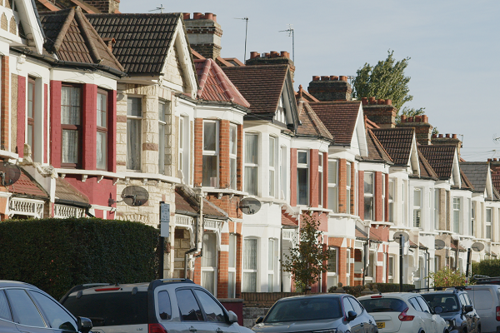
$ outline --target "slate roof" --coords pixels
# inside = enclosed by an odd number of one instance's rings
[[[369,129],[380,128],[376,123],[368,119],[368,118],[365,114],[365,128]]]
[[[391,158],[377,138],[371,129],[367,129],[367,140],[368,156],[363,158],[363,160],[375,161],[379,161],[392,164],[393,162],[392,158]]]
[[[247,108],[251,106],[250,105],[233,84],[214,60],[210,59],[198,60],[194,60],[195,66],[199,81],[198,98],[207,101],[216,101],[236,103]]]
[[[488,177],[487,177],[490,170],[488,162],[460,162],[460,169],[466,176],[474,188],[474,192],[484,193]]]
[[[434,170],[440,179],[447,179],[451,178],[452,174],[451,175],[452,170],[456,147],[457,146],[451,145],[422,145],[418,147],[422,153]]]
[[[244,97],[250,104],[250,109],[252,114],[273,114],[276,112],[287,75],[289,70],[287,65],[265,65],[259,66],[226,67],[222,67],[223,71]]]
[[[419,161],[420,174],[420,178],[428,178],[436,180],[440,178],[439,177],[423,154],[420,150],[420,146],[417,147],[418,151]]]
[[[383,146],[392,159],[396,165],[407,165],[409,160],[413,142],[414,132],[414,128],[389,128],[385,129],[371,129],[377,138]]]
[[[56,54],[59,60],[71,62],[95,64],[99,64],[123,71],[124,69],[108,48],[104,42],[92,26],[83,13],[80,7],[72,7],[74,8],[51,12],[43,12],[39,14],[46,37],[46,41],[44,45],[45,50],[51,54]]]
[[[18,180],[13,184],[7,187],[9,192],[15,195],[19,195],[29,197],[33,197],[45,199],[49,199],[49,195],[43,188],[35,179],[31,177],[31,175],[22,168],[20,168],[20,176]]]
[[[463,171],[464,170],[460,170],[461,184],[461,188],[463,189],[467,189],[474,190],[473,184],[470,181],[466,175]]]
[[[198,214],[199,212],[199,204],[192,190],[185,186],[176,187],[175,195],[176,213],[179,214],[183,214],[187,213]],[[204,198],[203,209],[203,215],[208,218],[222,219],[227,220],[229,215],[223,211],[223,210]]]
[[[320,138],[328,140],[333,142],[334,138],[332,134],[331,134],[305,99],[300,99],[298,105],[298,109],[299,119],[301,123],[298,127],[296,133],[297,136],[302,136]]]
[[[142,14],[99,14],[87,15],[88,19],[102,38],[114,38],[116,42],[113,47],[112,51],[114,55],[123,66],[129,75],[158,75],[162,70],[177,27],[181,18],[181,13],[149,14],[140,13]]]
[[[349,146],[352,140],[356,123],[360,108],[360,101],[330,101],[328,102],[310,102],[309,104],[329,131],[334,137],[334,145],[340,145]]]
[[[61,178],[56,178],[56,186],[55,195],[56,199],[60,199],[64,200],[88,203],[90,203],[88,197],[79,191],[69,183],[65,180]]]

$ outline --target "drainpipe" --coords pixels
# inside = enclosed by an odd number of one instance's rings
[[[202,254],[202,237],[200,237],[203,230],[203,200],[204,200],[203,196],[203,192],[201,187],[195,189],[200,200],[199,205],[200,209],[199,210],[199,215],[196,219],[195,228],[195,246],[187,251],[185,253],[185,259],[184,266],[185,264],[184,273],[184,278],[187,278],[188,264],[188,257],[191,253],[200,251],[200,254],[194,258],[200,257]],[[200,227],[201,224],[201,229]]]

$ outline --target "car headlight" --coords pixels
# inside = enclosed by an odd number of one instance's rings
[[[312,333],[337,333],[337,329],[335,328],[331,328],[333,329],[320,330],[312,331]]]

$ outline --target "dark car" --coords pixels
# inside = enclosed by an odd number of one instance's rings
[[[449,324],[451,329],[463,333],[481,333],[481,320],[472,303],[466,291],[462,288],[449,288],[445,290],[429,292],[425,292],[421,294],[432,307],[438,306],[442,308],[442,312],[440,314]]]
[[[259,318],[252,330],[259,333],[304,332],[329,332],[343,333],[347,332],[356,333],[377,333],[378,331],[375,321],[372,317],[355,298],[350,295],[344,294],[322,294],[320,295],[315,295],[288,297],[278,300],[268,312],[265,317]]]
[[[5,333],[18,333],[22,332],[31,333],[48,333],[75,332],[88,333],[92,327],[92,323],[89,319],[81,317],[76,318],[58,302],[49,295],[38,288],[32,285],[23,282],[11,281],[0,281],[0,332]]]

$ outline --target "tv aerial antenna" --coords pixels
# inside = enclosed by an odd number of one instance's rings
[[[124,188],[121,193],[122,201],[117,201],[111,198],[107,201],[110,206],[115,203],[122,202],[130,206],[141,206],[145,204],[149,199],[149,195],[148,191],[144,188],[139,186],[135,186],[131,185]]]
[[[248,28],[248,23],[249,19],[248,17],[245,17],[241,18],[236,18],[234,19],[245,20],[246,22],[245,39],[244,55],[243,59],[243,63],[247,62],[246,61],[247,46]]]
[[[292,37],[292,59],[295,63],[294,56],[294,29],[292,25],[293,24],[288,24],[288,29],[286,30],[278,31],[281,32],[288,32],[288,36],[291,37]]]
[[[165,8],[162,3],[160,6],[155,8],[155,9],[148,11],[150,12],[161,11],[159,12],[163,14],[163,11]]]
[[[5,187],[13,185],[16,181],[20,178],[21,172],[20,168],[16,165],[6,162],[2,162],[4,163],[0,163],[0,179],[1,185],[5,186]]]

